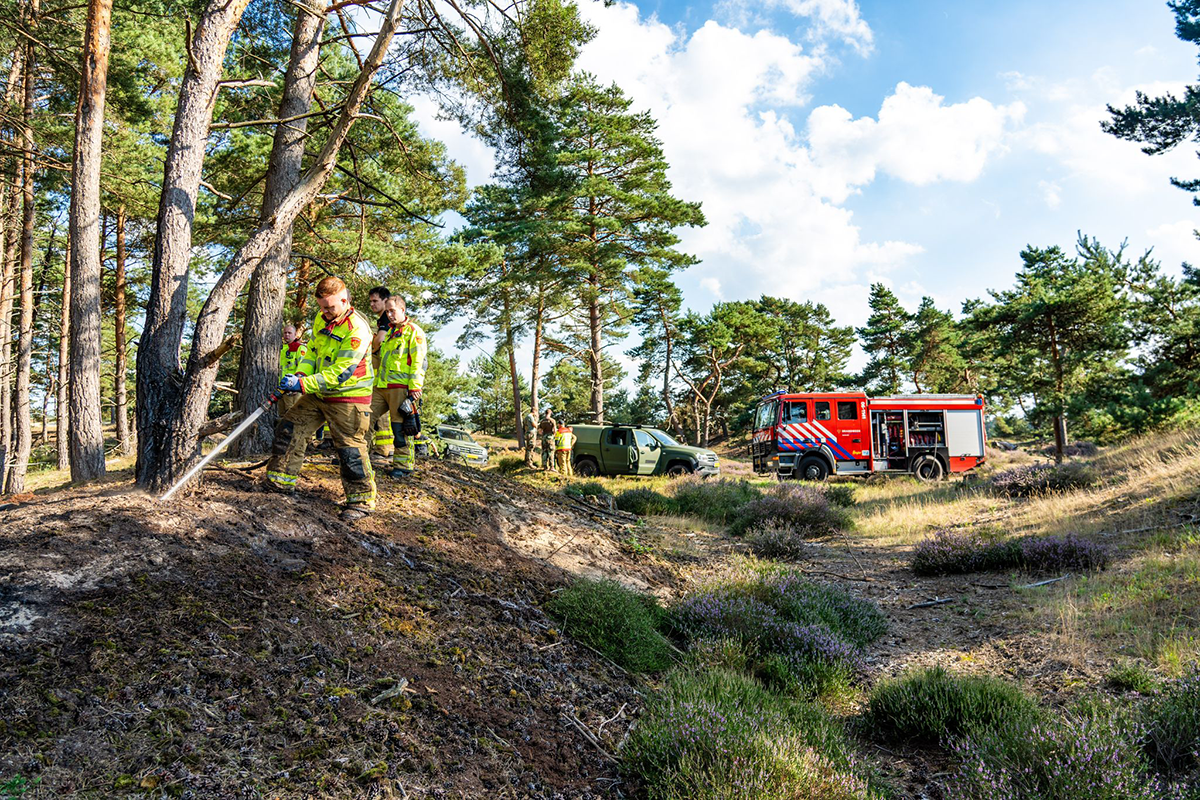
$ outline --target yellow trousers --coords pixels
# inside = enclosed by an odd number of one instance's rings
[[[559,449],[555,451],[556,468],[562,475],[574,477],[573,465],[571,459],[571,450],[567,449]]]
[[[309,438],[327,422],[340,465],[340,473],[347,504],[375,508],[376,486],[365,439],[369,427],[370,417],[367,407],[359,403],[330,402],[311,395],[302,395],[276,425],[271,458],[267,466],[267,480],[282,488],[295,488],[304,459]]]
[[[399,407],[409,395],[405,388],[387,388],[375,387],[372,394],[370,429],[377,432],[375,444],[379,444],[379,437],[387,434],[384,428],[385,420],[390,418],[390,433],[387,438],[392,446],[387,448],[391,453],[395,467],[411,471],[415,469],[415,438],[406,436],[400,423],[403,418]]]

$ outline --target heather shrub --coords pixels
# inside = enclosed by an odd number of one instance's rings
[[[624,772],[641,780],[650,800],[808,800],[862,800],[878,797],[863,777],[839,725],[814,705],[770,692],[749,675],[722,669],[676,670],[669,675],[663,690],[652,697],[621,753]]]
[[[755,571],[740,578],[693,593],[675,604],[671,609],[674,624],[693,641],[708,639],[741,643],[755,671],[779,689],[818,692],[845,685],[855,679],[861,671],[859,648],[881,635],[887,626],[883,616],[872,603],[856,599],[838,588],[809,583],[798,573],[785,569]]]
[[[642,516],[670,514],[675,513],[676,505],[673,499],[653,490],[646,488],[637,488],[623,491],[616,498],[616,505],[618,509]]]
[[[1147,753],[1160,772],[1171,777],[1180,777],[1200,768],[1200,671],[1194,667],[1189,674],[1165,686],[1162,693],[1151,706],[1146,721],[1145,744]]]
[[[800,559],[804,554],[806,546],[805,535],[793,528],[773,520],[752,529],[746,536],[746,540],[754,554],[763,558],[786,560]]]
[[[1029,572],[1047,571],[1060,572],[1066,570],[1082,571],[1104,569],[1108,565],[1111,555],[1109,549],[1102,544],[1081,538],[1073,534],[1039,537],[1031,537],[1020,540],[1022,568]]]
[[[565,632],[603,653],[618,664],[633,672],[652,672],[664,670],[672,664],[670,646],[660,630],[665,614],[653,597],[630,590],[615,581],[580,579],[551,598],[546,609],[554,617],[562,621]]]
[[[825,489],[826,496],[831,503],[836,506],[846,508],[852,507],[856,504],[855,495],[855,489],[853,485],[845,483],[827,485]]]
[[[1079,463],[1066,463],[1061,465],[1035,464],[1021,466],[995,474],[989,479],[992,488],[999,493],[1011,497],[1025,497],[1052,492],[1064,492],[1092,486],[1098,482],[1097,472],[1088,465]]]
[[[1015,540],[999,541],[993,537],[974,531],[936,531],[930,538],[920,542],[914,547],[911,566],[918,575],[938,575],[957,574],[982,571],[999,571],[1018,568],[1020,564],[1020,548]]]
[[[741,535],[754,528],[770,523],[788,527],[811,538],[826,535],[850,527],[850,515],[842,508],[831,503],[825,491],[817,487],[800,484],[784,484],[774,488],[766,495],[744,504],[733,518],[729,526],[730,534]]]
[[[1040,712],[1035,702],[1014,685],[992,677],[950,674],[940,666],[913,672],[878,684],[872,689],[864,725],[875,735],[887,740],[938,742],[947,737],[956,738],[975,730],[991,730],[1007,725],[1028,725],[1038,718]]]
[[[563,494],[576,497],[612,497],[611,492],[601,483],[597,481],[586,481],[584,482],[570,483],[562,489]]]
[[[959,763],[954,776],[954,796],[970,800],[1077,800],[1150,800],[1167,796],[1162,785],[1150,772],[1136,745],[1141,730],[1117,713],[1074,713],[1059,719],[1046,719],[1027,725],[1012,721],[994,729],[976,731],[952,746]]]
[[[1000,539],[973,531],[937,531],[928,539],[921,541],[914,547],[911,566],[915,573],[922,575],[944,575],[988,571],[1023,570],[1031,572],[1087,571],[1104,569],[1109,563],[1111,552],[1106,546],[1072,534],[1016,539]]]
[[[1100,450],[1095,443],[1087,441],[1079,441],[1065,446],[1063,452],[1064,456],[1069,458],[1086,457],[1096,456]],[[1049,445],[1041,449],[1041,454],[1052,459],[1056,452],[1054,445]]]
[[[723,479],[715,480],[692,477],[677,480],[673,485],[673,495],[678,513],[703,519],[707,521],[724,524],[731,518],[746,504],[762,496],[762,492],[744,480],[733,480]]]

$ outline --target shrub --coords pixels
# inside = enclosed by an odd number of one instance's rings
[[[838,588],[810,583],[793,571],[780,569],[762,572],[702,590],[684,598],[672,607],[674,624],[692,640],[737,641],[746,652],[755,670],[778,689],[819,693],[848,684],[861,673],[860,647],[881,635],[887,624],[875,605],[855,598]]]
[[[853,507],[856,503],[854,486],[850,484],[843,483],[828,485],[825,490],[826,495],[828,499],[833,505],[845,508]]]
[[[676,512],[676,505],[673,499],[653,490],[646,488],[638,488],[622,491],[616,498],[616,505],[618,509],[636,514],[640,516],[670,514]]]
[[[675,482],[673,486],[673,496],[679,514],[691,516],[720,524],[724,524],[746,504],[762,496],[761,491],[744,480],[715,480],[690,477]]]
[[[613,497],[608,489],[601,483],[597,481],[585,481],[587,482],[571,483],[561,489],[563,493],[570,496],[581,497]]]
[[[614,661],[632,672],[653,672],[662,670],[671,665],[671,647],[659,630],[664,620],[663,611],[654,598],[626,588],[615,581],[580,579],[553,597],[547,605],[548,613],[563,622],[565,631],[603,653]]]
[[[921,575],[942,575],[1017,569],[1033,572],[1073,570],[1078,571],[1105,569],[1112,554],[1106,546],[1071,534],[1001,540],[971,531],[937,531],[929,538],[918,543],[914,548],[911,564],[913,571]]]
[[[1030,537],[1020,541],[1022,567],[1030,572],[1074,570],[1079,571],[1104,569],[1108,565],[1110,558],[1110,550],[1102,544],[1083,539],[1073,534],[1039,537]]]
[[[1015,540],[999,541],[975,531],[943,531],[935,531],[931,537],[920,542],[914,547],[911,566],[918,575],[942,575],[986,571],[999,571],[1018,568],[1020,564],[1020,548]]]
[[[1179,776],[1200,766],[1200,671],[1194,667],[1189,674],[1165,687],[1162,694],[1151,707],[1147,719],[1145,740],[1147,753],[1161,772],[1168,776]]]
[[[774,488],[766,495],[743,505],[733,518],[728,530],[734,535],[741,535],[749,530],[770,523],[789,527],[801,534],[811,537],[823,536],[850,527],[850,517],[844,509],[831,504],[824,490],[816,487],[797,484],[786,484]]]
[[[524,467],[524,460],[522,457],[508,456],[498,458],[497,465],[497,469],[504,474],[512,474]]]
[[[1132,691],[1146,695],[1155,693],[1158,689],[1158,682],[1155,678],[1143,664],[1133,661],[1124,661],[1113,666],[1106,677],[1109,685],[1118,690]]]
[[[959,737],[971,731],[990,730],[1008,724],[1031,724],[1039,715],[1035,702],[1015,686],[995,678],[980,676],[952,675],[939,666],[912,672],[898,678],[881,682],[871,691],[866,723],[873,733],[887,740],[917,740],[925,742],[939,742],[944,737]]]
[[[755,554],[761,557],[787,560],[801,558],[805,552],[806,542],[804,536],[793,528],[774,521],[769,521],[750,531],[745,539]]]
[[[973,733],[952,747],[959,762],[954,779],[957,791],[953,796],[978,800],[1079,800],[1150,800],[1164,796],[1160,785],[1151,775],[1136,746],[1139,730],[1114,713],[1072,713],[1063,718],[1036,722],[1031,725],[1009,723],[994,729]]]
[[[1009,497],[1025,497],[1053,492],[1064,492],[1092,486],[1098,482],[1097,474],[1090,466],[1078,463],[1069,463],[1060,465],[1039,464],[1025,465],[997,473],[991,477],[990,482],[994,490]]]
[[[860,773],[840,726],[812,704],[771,693],[751,677],[727,669],[678,670],[670,674],[663,690],[651,699],[622,752],[624,770],[642,781],[651,800],[714,800],[720,799],[767,800],[778,798],[825,800],[862,800],[878,797]]]
[[[1099,451],[1098,447],[1095,443],[1087,441],[1080,441],[1066,445],[1063,451],[1064,456],[1069,458],[1086,457],[1091,457],[1097,455]],[[1041,449],[1041,454],[1047,457],[1054,458],[1056,451],[1054,445],[1049,445]]]

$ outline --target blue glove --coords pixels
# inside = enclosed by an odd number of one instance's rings
[[[279,387],[283,392],[302,392],[300,375],[284,375],[281,379]]]

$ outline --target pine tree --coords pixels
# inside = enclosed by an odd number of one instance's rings
[[[881,283],[874,283],[871,287],[868,301],[871,313],[865,326],[856,330],[869,360],[860,377],[861,382],[869,391],[879,394],[893,394],[900,391],[909,368],[908,356],[909,350],[908,332],[911,318],[892,291]]]
[[[940,311],[931,297],[924,297],[912,319],[908,336],[908,357],[912,382],[918,392],[947,393],[962,391],[966,384],[966,362],[962,350],[963,338],[951,313]]]

